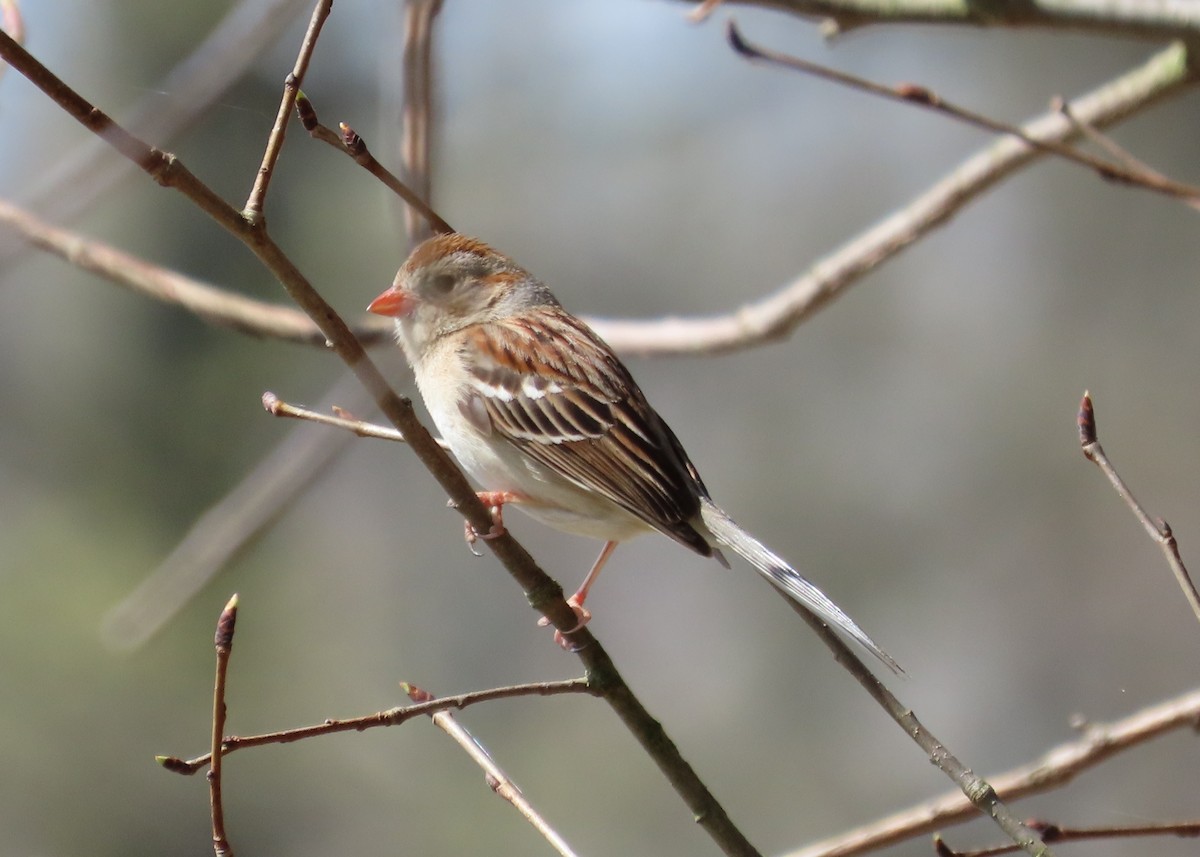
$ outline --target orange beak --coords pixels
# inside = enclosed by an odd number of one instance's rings
[[[371,302],[367,308],[368,312],[397,318],[409,316],[415,308],[416,300],[410,291],[393,287],[385,291]]]

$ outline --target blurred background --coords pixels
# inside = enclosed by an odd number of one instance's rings
[[[970,767],[985,776],[1028,761],[1074,735],[1068,719],[1112,720],[1195,686],[1200,632],[1157,549],[1078,446],[1074,415],[1084,388],[1095,395],[1101,440],[1138,497],[1175,527],[1185,558],[1200,566],[1200,404],[1196,213],[1163,197],[1105,184],[1077,166],[1047,161],[1005,183],[778,343],[729,356],[629,361],[642,386],[685,443],[719,503],[809,574],[909,670],[895,690]],[[199,755],[208,745],[214,620],[233,591],[242,605],[230,679],[228,732],[248,734],[369,713],[403,703],[399,680],[442,694],[578,675],[579,662],[557,649],[495,558],[472,558],[440,489],[406,450],[359,439],[267,531],[144,647],[125,653],[101,642],[101,619],[161,562],[196,520],[296,427],[263,414],[261,392],[314,405],[343,369],[322,350],[253,339],[129,293],[35,251],[16,254],[5,232],[0,304],[0,828],[12,855],[207,853],[207,785],[159,770],[154,754]],[[722,21],[734,14],[749,39],[887,82],[911,81],[998,118],[1019,121],[1143,62],[1160,46],[1081,35],[871,27],[829,45],[804,21],[730,5],[703,27],[684,21],[688,5],[653,0],[448,0],[438,23],[435,205],[450,222],[516,257],[579,313],[628,318],[727,311],[778,287],[924,189],[990,139],[944,118],[740,60],[725,43]],[[819,642],[744,564],[727,572],[658,537],[619,550],[591,600],[594,633],[730,814],[763,853],[781,853],[949,790],[950,784],[832,660]],[[475,765],[426,721],[234,754],[224,768],[228,833],[239,854],[538,854],[547,846],[486,787]],[[602,702],[575,697],[494,702],[460,716],[580,854],[717,854],[665,781]],[[332,304],[352,319],[388,283],[405,253],[397,204],[356,165],[293,127],[266,207],[273,235]],[[177,107],[161,80],[233,6],[223,2],[25,0],[28,49],[117,118],[137,103]],[[74,220],[71,227],[196,277],[266,300],[287,299],[254,258],[175,193],[132,174]],[[385,163],[396,164],[400,14],[389,3],[338,0],[304,86],[325,123],[350,122]],[[1196,737],[1181,731],[1113,760],[1060,791],[1020,802],[1020,813],[1078,826],[1151,823],[1195,816]],[[159,143],[239,207],[246,196],[311,7],[293,3],[295,19],[194,128]],[[89,135],[11,70],[0,81],[0,196],[28,199]],[[1200,99],[1192,92],[1119,126],[1114,138],[1172,177],[1199,183]],[[510,514],[511,530],[569,590],[599,547]],[[956,848],[999,841],[997,829],[981,821],[947,832]],[[416,394],[398,353],[374,352],[401,391]],[[1193,842],[1167,839],[1137,845],[1142,854],[1193,854]],[[1099,843],[1088,854],[1128,854],[1128,845]],[[925,838],[886,853],[929,854]]]

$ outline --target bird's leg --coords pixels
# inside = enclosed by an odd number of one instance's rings
[[[607,541],[577,591],[567,599],[567,603],[575,613],[578,620],[577,624],[566,632],[555,630],[555,642],[565,649],[571,650],[571,644],[565,639],[565,635],[577,631],[586,625],[591,619],[591,612],[584,607],[585,600],[600,571],[618,544],[616,541]],[[538,623],[543,628],[549,624],[549,620],[544,616]]]
[[[503,521],[502,508],[507,503],[519,502],[524,499],[521,495],[507,491],[486,491],[477,493],[477,497],[488,509],[493,524],[487,533],[479,533],[469,520],[465,522],[465,539],[471,551],[477,556],[482,555],[474,549],[475,542],[479,539],[490,540],[498,537],[506,532]]]

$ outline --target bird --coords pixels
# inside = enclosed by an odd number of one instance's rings
[[[503,532],[503,507],[510,504],[561,531],[602,540],[605,546],[569,603],[579,619],[578,630],[591,616],[584,604],[593,582],[619,542],[654,530],[729,568],[723,548],[740,555],[776,589],[867,650],[894,672],[902,673],[900,666],[824,593],[718,507],[674,432],[655,410],[618,356],[585,322],[565,310],[546,285],[510,258],[482,241],[455,232],[435,235],[416,246],[398,271],[391,286],[370,303],[367,311],[394,319],[395,337],[412,369],[419,392],[439,433],[468,475],[485,490],[478,493],[495,522],[485,539]]]

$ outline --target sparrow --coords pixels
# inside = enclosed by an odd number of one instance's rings
[[[591,615],[583,605],[592,583],[618,543],[653,530],[729,567],[721,549],[737,552],[782,593],[873,654],[893,671],[902,672],[898,664],[822,591],[735,522],[716,505],[676,435],[654,409],[617,355],[588,325],[565,310],[546,286],[513,260],[476,239],[453,233],[436,235],[417,246],[399,270],[392,285],[368,305],[370,312],[394,318],[396,338],[414,373],[417,386],[440,435],[471,478],[484,488],[479,497],[491,510],[496,527],[485,538],[503,532],[502,506],[512,503],[536,519],[566,532],[604,540],[604,549],[569,602],[584,625]]]

